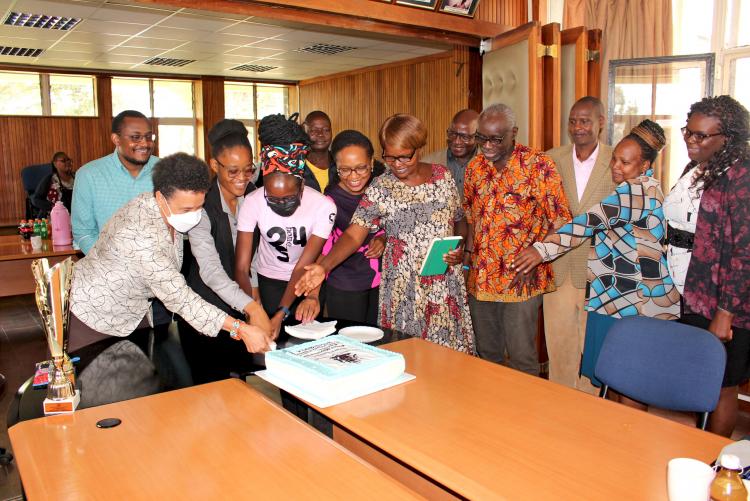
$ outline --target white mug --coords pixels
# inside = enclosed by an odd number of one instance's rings
[[[41,236],[35,235],[30,237],[32,249],[37,250],[41,250],[43,244]]]
[[[675,458],[669,461],[667,474],[668,496],[670,501],[708,501],[710,494],[710,487],[715,475],[715,471],[707,464],[697,460],[689,458]]]

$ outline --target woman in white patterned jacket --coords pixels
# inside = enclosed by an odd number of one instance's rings
[[[154,371],[136,337],[130,335],[149,326],[152,299],[157,298],[170,310],[178,314],[199,332],[214,337],[224,328],[235,339],[242,340],[248,352],[266,352],[269,348],[269,333],[257,326],[236,319],[204,300],[189,287],[180,273],[183,254],[183,235],[199,222],[205,195],[210,186],[209,169],[203,161],[187,154],[179,153],[162,159],[153,169],[154,191],[141,194],[119,209],[104,227],[97,241],[88,254],[75,264],[71,292],[71,310],[69,351],[74,351],[94,343],[111,343],[114,336],[119,342],[106,348],[112,355],[107,365],[120,365],[117,373],[119,392],[115,397],[98,397],[92,403],[90,393],[108,377],[103,367],[88,366],[79,374],[83,384],[96,373],[96,379],[84,389],[82,396],[92,406],[109,400],[131,398],[159,390],[143,383],[144,379],[153,380]],[[133,365],[123,364],[124,359],[133,360]],[[123,388],[130,388],[127,395],[122,394]]]

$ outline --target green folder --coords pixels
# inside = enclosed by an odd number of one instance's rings
[[[448,252],[454,250],[460,245],[462,239],[461,235],[442,238],[436,238],[432,241],[422,265],[420,272],[420,276],[428,276],[441,275],[446,273],[448,265],[443,260],[443,256]]]

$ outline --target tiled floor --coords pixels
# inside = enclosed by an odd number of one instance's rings
[[[7,298],[0,298],[0,371],[7,379],[6,386],[0,400],[0,447],[10,447],[5,416],[16,389],[31,375],[35,363],[46,358],[47,351],[44,333],[32,295]],[[21,484],[15,464],[5,467],[0,466],[0,500],[21,499]],[[742,412],[733,438],[739,439],[750,434],[750,414]],[[691,418],[685,415],[663,411],[655,411],[654,413],[692,426]],[[278,392],[259,381],[249,382],[260,391],[277,398]]]

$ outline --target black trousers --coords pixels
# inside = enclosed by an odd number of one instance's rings
[[[331,318],[351,321],[374,326],[377,325],[378,315],[378,308],[379,288],[377,287],[362,291],[349,291],[338,289],[327,283],[325,298],[325,305],[327,308],[327,316]]]

